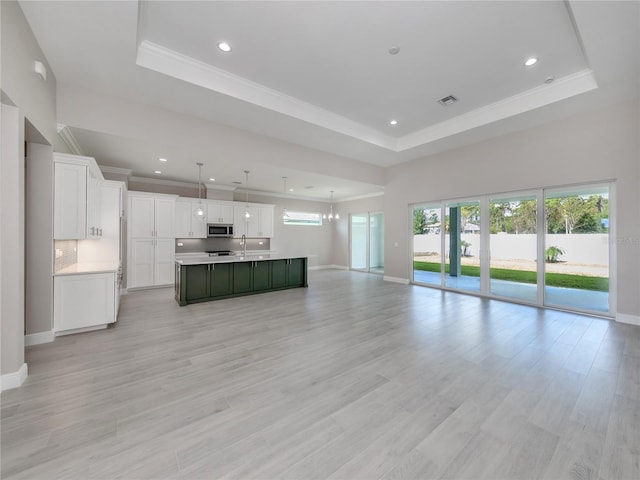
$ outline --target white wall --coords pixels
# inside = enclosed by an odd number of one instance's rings
[[[285,225],[281,217],[284,205],[290,211],[315,212],[326,212],[329,208],[329,203],[286,198],[250,194],[250,202],[270,204],[274,204],[274,235],[270,244],[271,250],[281,252],[292,252],[292,254],[303,254],[309,256],[309,267],[332,265],[332,252],[333,226],[327,222],[321,226]],[[236,194],[235,201],[245,201],[245,194]]]
[[[1,0],[0,5],[2,12],[1,39],[2,51],[1,59],[2,69],[2,90],[29,120],[38,131],[42,134],[50,145],[53,141],[57,134],[56,123],[56,82],[54,74],[34,36],[18,3],[12,0]],[[48,73],[46,83],[34,72],[34,64],[36,60],[41,62],[46,66]]]
[[[363,213],[380,212],[384,210],[384,196],[376,196],[344,202],[340,202],[334,205],[334,210],[340,214],[340,221],[333,221],[333,264],[346,267],[350,267],[349,238],[349,229],[350,215]],[[386,213],[385,215],[385,230],[386,228]]]
[[[1,107],[0,186],[0,203],[2,207],[0,211],[0,311],[2,356],[1,372],[3,376],[17,372],[24,363],[24,236],[24,221],[23,202],[18,201],[22,194],[24,163],[23,143],[18,140],[24,136],[22,119],[17,108],[3,103]]]
[[[25,221],[26,225],[26,252],[25,331],[27,335],[52,331],[53,305],[53,284],[52,280],[53,258],[53,187],[53,164],[51,160],[54,151],[51,146],[34,143],[28,143],[26,165],[26,181],[27,197]]]
[[[213,157],[220,160],[246,166],[254,159],[279,167],[328,175],[332,172],[340,172],[341,177],[356,181],[380,185],[384,184],[384,169],[370,164],[248,132],[237,128],[205,121],[196,117],[136,103],[61,84],[58,90],[58,121],[64,124],[140,140],[159,145],[170,145],[176,148],[184,147],[192,151],[198,150],[203,158]]]
[[[2,336],[2,380],[26,373],[24,361],[24,342],[25,318],[24,295],[25,265],[25,165],[24,160],[25,118],[38,133],[39,141],[52,144],[56,134],[56,83],[55,78],[17,2],[3,0],[0,4],[0,24],[2,50],[0,58],[2,97],[2,149],[0,183],[2,200],[1,221],[2,225],[0,275],[2,287],[0,301],[2,313],[0,317]],[[46,82],[41,80],[34,72],[34,64],[36,60],[43,62],[49,71]]]
[[[640,207],[639,102],[635,101],[575,116],[459,149],[453,150],[399,165],[388,170],[388,181],[385,186],[386,256],[385,274],[396,277],[409,279],[409,257],[411,249],[411,225],[410,204],[486,194],[616,179],[617,197],[617,238],[612,239],[617,249],[618,313],[640,316],[640,224],[638,213]],[[393,248],[396,241],[400,248]]]

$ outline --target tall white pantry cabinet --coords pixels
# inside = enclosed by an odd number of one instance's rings
[[[177,196],[151,193],[130,191],[128,195],[129,206],[128,215],[128,251],[127,288],[139,288],[174,284],[175,234],[175,207]]]

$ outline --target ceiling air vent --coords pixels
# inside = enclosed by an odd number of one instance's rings
[[[452,95],[450,95],[438,100],[438,103],[442,105],[443,106],[449,106],[459,101],[458,100],[458,99]]]

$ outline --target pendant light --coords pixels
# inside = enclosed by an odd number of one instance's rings
[[[198,180],[198,198],[199,202],[198,207],[195,212],[197,218],[203,218],[205,213],[202,205],[201,196],[201,169],[203,165],[203,163],[199,162],[197,163],[199,171]]]
[[[330,222],[334,220],[339,220],[339,214],[337,213],[336,212],[334,216],[333,207],[333,195],[334,191],[333,190],[330,192],[331,196],[330,212],[328,215],[326,214],[323,215],[323,219],[327,219]]]
[[[249,209],[249,196],[248,187],[249,170],[244,170],[245,176],[245,182],[246,200],[245,211],[244,213],[245,221],[249,221],[248,220],[251,216]]]
[[[282,177],[283,181],[283,189],[285,200],[287,195],[287,190],[286,185],[287,177],[285,176]],[[282,216],[283,220],[289,217],[287,210],[285,205],[283,205],[283,211]]]

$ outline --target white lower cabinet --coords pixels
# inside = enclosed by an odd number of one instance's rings
[[[175,258],[174,253],[175,248],[173,239],[131,239],[130,264],[130,269],[128,272],[128,282],[127,284],[129,288],[138,288],[163,285],[168,285],[174,283],[174,262]]]
[[[79,329],[88,330],[94,327],[105,326],[116,321],[119,299],[117,272],[54,276],[54,330],[56,334],[73,333]]]

